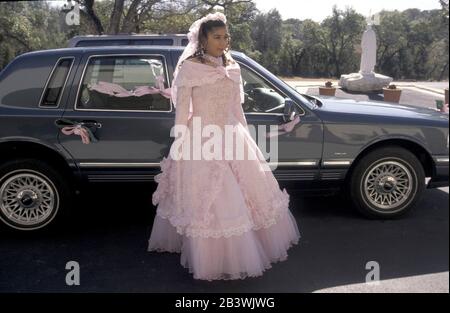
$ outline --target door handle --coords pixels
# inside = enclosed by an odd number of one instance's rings
[[[72,126],[77,124],[88,127],[92,127],[93,126],[97,128],[101,128],[102,126],[102,124],[94,120],[93,120],[73,121],[73,120],[63,118],[55,120],[55,125],[59,127],[70,126]]]
[[[95,126],[97,128],[102,128],[102,124],[94,120],[83,120],[82,122],[81,120],[81,125],[84,125],[89,127],[90,126]]]

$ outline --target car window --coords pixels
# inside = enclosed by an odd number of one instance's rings
[[[243,85],[245,96],[245,101],[243,105],[244,112],[249,113],[249,112],[272,113],[283,113],[284,107],[285,97],[274,89],[261,78],[246,67],[241,67],[241,74],[243,81]]]
[[[40,106],[57,107],[61,98],[64,86],[67,80],[68,75],[73,62],[73,58],[63,58],[58,61],[45,88],[40,104]]]
[[[160,57],[154,56],[107,56],[103,57],[94,57],[90,58],[84,75],[77,104],[77,108],[84,109],[129,110],[170,111],[170,97],[164,64],[164,60]]]

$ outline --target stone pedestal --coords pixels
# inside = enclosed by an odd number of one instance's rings
[[[379,91],[390,84],[393,80],[393,78],[383,75],[372,72],[370,73],[356,73],[341,75],[339,83],[339,86],[350,91],[366,92],[375,91]]]

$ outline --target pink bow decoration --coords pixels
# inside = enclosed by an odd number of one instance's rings
[[[286,123],[279,125],[278,126],[278,130],[269,132],[266,136],[268,138],[281,135],[292,131],[296,125],[300,122],[300,117],[297,115],[294,119]]]
[[[140,97],[144,95],[151,94],[160,94],[164,97],[169,99],[171,95],[171,88],[164,88],[164,79],[162,75],[156,76],[157,87],[143,86],[138,86],[134,89],[130,91],[117,84],[101,81],[94,85],[87,87],[91,90],[94,90],[98,92],[112,96],[123,98],[133,96]]]
[[[82,125],[78,124],[74,126],[67,126],[62,128],[61,130],[65,135],[69,135],[73,134],[81,136],[81,137],[83,144],[89,144],[90,142],[88,131],[82,126]]]
[[[231,66],[227,67],[219,66],[214,67],[214,68],[217,74],[219,74],[219,76],[225,76],[234,81],[238,83],[240,83],[241,75],[241,71],[239,67],[237,66]]]

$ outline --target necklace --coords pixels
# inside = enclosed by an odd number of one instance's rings
[[[223,64],[222,56],[220,56],[216,57],[209,54],[205,53],[204,56],[207,60],[211,61],[211,62],[220,66],[224,65]]]

